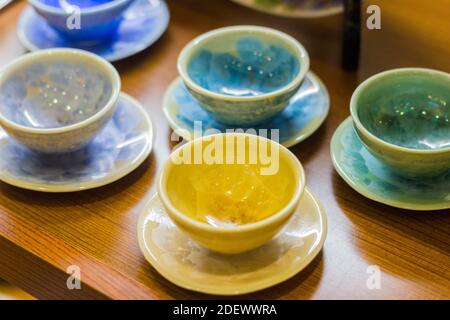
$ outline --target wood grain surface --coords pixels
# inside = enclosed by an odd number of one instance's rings
[[[33,297],[21,289],[4,281],[4,280],[0,279],[0,300],[34,300],[34,297]]]
[[[311,56],[311,68],[324,82],[330,91],[331,109],[327,121],[312,137],[291,149],[306,167],[308,187],[322,199],[329,221],[328,237],[322,252],[306,269],[293,278],[270,289],[244,296],[251,299],[450,299],[450,211],[417,212],[395,209],[366,199],[348,187],[333,169],[329,152],[329,143],[334,130],[349,114],[348,103],[357,84],[374,73],[394,67],[410,66],[427,67],[450,71],[450,0],[391,0],[363,1],[363,10],[369,4],[378,4],[382,11],[382,30],[368,30],[364,27],[367,15],[363,12],[362,52],[359,72],[343,72],[340,66],[342,16],[308,20],[287,19],[256,12],[226,0],[169,0],[172,21],[165,35],[149,49],[131,58],[115,64],[121,74],[123,90],[141,101],[152,118],[156,128],[156,142],[151,156],[134,172],[116,183],[94,190],[70,194],[48,194],[26,191],[0,183],[0,277],[20,287],[39,299],[61,298],[168,299],[206,299],[214,297],[184,290],[166,281],[145,260],[138,247],[136,225],[140,210],[155,191],[155,176],[174,145],[170,140],[171,131],[162,113],[162,98],[167,85],[177,76],[176,59],[183,46],[195,36],[218,27],[241,24],[265,25],[290,33],[304,44]],[[25,1],[17,1],[0,12],[0,66],[25,53],[16,36],[16,23]],[[77,264],[82,269],[82,290],[67,290],[67,266]],[[382,272],[380,290],[369,290],[366,285],[368,276],[367,267],[376,264]]]

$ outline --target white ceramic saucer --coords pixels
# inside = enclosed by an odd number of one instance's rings
[[[76,152],[58,155],[47,155],[35,153],[17,144],[0,128],[0,180],[12,185],[26,189],[45,192],[71,192],[91,189],[109,184],[125,176],[135,169],[147,158],[151,151],[153,143],[153,127],[149,117],[138,101],[121,92],[115,113],[110,121],[88,146]]]
[[[295,214],[284,228],[277,236],[262,247],[246,253],[234,255],[223,255],[209,251],[201,247],[178,229],[172,222],[166,213],[157,194],[153,196],[140,215],[138,226],[138,239],[141,250],[148,261],[161,275],[178,286],[191,290],[216,295],[238,295],[257,291],[275,285],[292,277],[306,267],[320,251],[326,238],[327,228],[327,219],[323,208],[318,199],[306,189],[299,206]]]

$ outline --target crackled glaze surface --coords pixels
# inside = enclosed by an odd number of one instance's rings
[[[44,18],[40,16],[31,8],[26,8],[23,12],[19,20],[18,29],[19,38],[24,46],[28,49],[32,51],[43,49],[59,47],[71,47],[86,50],[94,53],[103,57],[109,61],[115,61],[128,57],[145,49],[159,39],[168,26],[169,18],[169,11],[164,1],[156,0],[151,1],[145,0],[135,0],[125,12],[116,32],[107,41],[99,43],[75,43],[62,36],[47,23]]]
[[[282,94],[272,97],[268,97],[255,101],[225,101],[219,98],[212,98],[206,95],[201,94],[187,86],[187,88],[192,97],[197,100],[200,106],[205,110],[217,121],[225,125],[246,126],[254,126],[265,122],[272,118],[284,109],[287,105],[292,97],[297,91],[300,85]]]
[[[372,84],[360,93],[358,100],[358,115],[363,126],[380,139],[399,146],[415,149],[438,149],[450,147],[450,77],[436,76],[427,73],[409,72],[382,78]]]
[[[436,178],[431,178],[427,179],[423,178],[412,179],[400,176],[373,156],[364,146],[361,142],[353,128],[351,118],[347,118],[338,129],[333,137],[331,145],[331,151],[334,165],[338,172],[350,186],[363,195],[373,200],[397,207],[416,210],[426,210],[445,209],[450,208],[450,171]]]
[[[16,71],[0,84],[0,111],[5,117],[19,125],[35,128],[58,128],[78,123],[94,115],[106,105],[112,94],[112,84],[107,75],[93,64],[84,62],[79,62],[74,59],[53,58],[41,63],[37,62],[27,65]]]
[[[300,67],[298,59],[289,50],[275,42],[265,41],[255,37],[246,35],[232,38],[219,39],[227,42],[226,48],[215,50],[215,43],[208,45],[193,55],[188,64],[188,73],[192,80],[202,87],[217,93],[233,96],[255,96],[274,91],[286,85],[295,78],[299,71]]]
[[[321,81],[313,73],[309,72],[306,77],[300,89],[291,99],[289,105],[280,113],[268,122],[262,125],[251,127],[255,129],[267,129],[270,137],[271,129],[279,129],[279,142],[288,147],[300,142],[310,136],[321,124],[327,116],[329,107],[329,99],[327,90]],[[227,126],[216,121],[208,114],[188,92],[181,79],[176,79],[166,92],[166,96],[163,108],[171,126],[175,130],[187,140],[191,140],[197,130],[196,121],[201,121],[201,125],[202,133],[198,132],[200,134],[216,133],[217,132],[209,130],[218,130],[223,133],[228,129],[233,129],[238,128],[233,126]]]
[[[288,35],[273,29],[255,26],[235,26],[213,30],[204,34],[193,40],[181,51],[178,60],[178,67],[180,75],[190,93],[198,102],[215,120],[228,125],[234,125],[247,126],[260,124],[272,118],[286,107],[289,101],[301,85],[309,68],[309,57],[303,46],[296,40]]]
[[[111,120],[89,145],[79,151],[60,155],[46,155],[35,153],[15,143],[0,128],[0,179],[10,184],[27,189],[52,192],[64,192],[82,190],[100,186],[116,180],[127,174],[143,161],[150,152],[152,145],[152,127],[144,110],[126,95],[121,94],[116,111]]]
[[[223,255],[209,251],[200,246],[179,230],[170,219],[164,209],[157,194],[152,198],[142,213],[138,225],[138,238],[141,249],[148,261],[166,278],[179,286],[193,290],[212,294],[227,295],[242,294],[262,289],[274,285],[291,277],[308,265],[321,249],[325,240],[327,230],[325,213],[318,200],[310,192],[306,191],[296,212],[289,222],[277,237],[273,239],[263,246],[250,252],[234,255]]]

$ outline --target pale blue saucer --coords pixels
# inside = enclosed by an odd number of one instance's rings
[[[416,210],[437,210],[450,208],[450,171],[437,178],[430,179],[409,179],[398,175],[369,153],[358,137],[353,127],[351,118],[349,117],[339,126],[334,135],[331,142],[331,155],[334,166],[341,177],[355,190],[364,196],[375,201],[392,206],[405,209]]]
[[[104,43],[74,43],[58,34],[49,24],[30,7],[28,7],[23,11],[19,20],[17,32],[21,42],[28,50],[33,51],[50,48],[61,47],[68,47],[86,50],[94,53],[110,61],[116,61],[130,56],[144,50],[158,40],[167,28],[169,21],[169,12],[167,6],[163,0],[136,0],[124,13],[123,21],[120,24],[116,35]]]
[[[324,121],[328,113],[329,107],[329,96],[326,88],[319,78],[313,72],[308,72],[302,85],[296,94],[292,97],[288,106],[280,113],[266,123],[251,127],[254,129],[279,129],[279,142],[288,148],[304,140],[316,131]],[[241,127],[228,126],[220,123],[213,119],[209,113],[200,107],[196,100],[191,96],[180,78],[176,78],[171,84],[167,90],[164,98],[163,109],[166,117],[171,127],[175,132],[186,140],[190,141],[194,137],[205,133],[206,130],[214,129],[224,132],[228,129],[236,129]],[[195,129],[195,122],[201,122],[201,133]]]
[[[16,143],[0,128],[0,180],[12,185],[26,189],[45,192],[71,192],[91,189],[109,184],[125,176],[135,169],[147,158],[151,151],[153,142],[153,128],[149,117],[143,108],[136,100],[121,92],[115,113],[112,119],[87,147],[72,153],[58,155],[38,154]]]

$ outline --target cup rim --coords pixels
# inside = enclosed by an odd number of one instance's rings
[[[395,75],[404,74],[417,74],[444,77],[448,78],[450,84],[450,74],[443,71],[426,68],[418,68],[410,67],[408,68],[397,68],[381,72],[370,77],[361,83],[353,93],[350,102],[350,112],[354,125],[359,132],[376,144],[382,145],[394,151],[398,151],[413,154],[438,154],[445,153],[450,151],[450,146],[437,149],[417,149],[405,147],[388,142],[378,137],[369,131],[361,122],[358,115],[358,101],[363,92],[375,81]]]
[[[109,77],[109,81],[111,81],[112,89],[109,99],[101,109],[89,117],[79,122],[65,126],[53,128],[35,128],[22,125],[14,122],[6,117],[0,112],[0,124],[8,127],[14,130],[32,134],[42,134],[40,135],[65,133],[71,131],[87,126],[99,120],[113,108],[114,108],[118,99],[120,93],[121,81],[118,71],[106,60],[92,53],[80,49],[62,48],[58,48],[52,49],[41,50],[26,54],[10,62],[0,70],[0,85],[1,85],[6,74],[12,72],[17,68],[26,63],[37,61],[42,61],[40,58],[52,56],[62,56],[69,55],[82,56],[92,61],[96,64],[101,64],[105,72]]]
[[[218,227],[214,227],[206,223],[198,221],[183,213],[172,204],[166,192],[167,185],[165,177],[167,176],[172,155],[199,142],[205,138],[212,139],[216,136],[243,136],[256,137],[255,135],[244,133],[221,133],[200,137],[185,144],[173,151],[162,167],[158,177],[157,186],[157,190],[164,205],[181,220],[186,224],[201,230],[216,233],[228,234],[233,233],[241,233],[263,228],[276,223],[285,218],[288,214],[294,210],[299,203],[302,195],[306,186],[306,177],[303,166],[295,155],[288,149],[282,145],[274,141],[257,135],[258,139],[263,139],[274,145],[278,145],[280,152],[282,152],[292,160],[292,166],[299,172],[299,182],[291,199],[282,209],[268,217],[259,221],[235,226],[231,228]]]
[[[192,40],[183,48],[178,57],[177,64],[177,68],[180,75],[186,85],[203,95],[213,98],[231,101],[256,101],[277,96],[294,89],[300,85],[309,69],[310,61],[308,53],[302,44],[293,37],[283,32],[271,28],[259,26],[247,25],[240,25],[228,27],[218,28],[202,34]],[[268,33],[289,44],[296,49],[295,55],[300,63],[300,68],[294,79],[282,87],[270,92],[254,96],[235,96],[218,93],[204,88],[193,81],[187,71],[187,65],[195,47],[206,40],[226,34],[238,32],[242,31],[262,33]]]
[[[87,8],[80,8],[81,14],[92,14],[111,9],[118,6],[133,0],[115,0],[110,2],[94,6]],[[42,11],[43,11],[58,15],[62,15],[64,16],[72,13],[65,11],[61,8],[54,7],[44,3],[40,0],[28,0],[29,3],[34,7]]]

